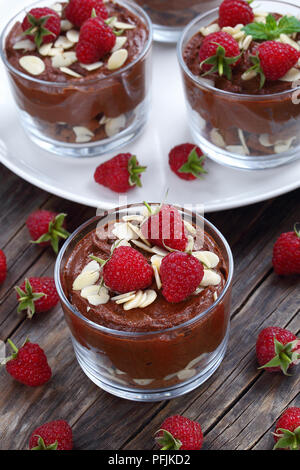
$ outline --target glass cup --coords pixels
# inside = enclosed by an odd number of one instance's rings
[[[194,140],[211,159],[223,165],[250,170],[265,169],[279,166],[300,158],[300,128],[299,81],[294,83],[291,89],[278,93],[261,95],[237,94],[215,88],[213,82],[207,78],[197,77],[190,71],[185,62],[183,56],[184,51],[189,41],[202,27],[206,27],[215,22],[218,16],[218,10],[214,9],[197,18],[186,27],[178,44],[178,57],[182,75],[187,107],[188,123]],[[300,18],[300,10],[299,6],[276,1],[262,0],[251,4],[256,12],[272,12],[284,15],[289,14]]]
[[[148,15],[139,7],[129,0],[121,0],[116,2],[131,11],[143,22],[148,32],[148,37],[142,52],[130,63],[104,77],[91,79],[71,78],[66,82],[45,81],[20,71],[11,65],[6,56],[5,47],[6,39],[15,23],[22,20],[25,14],[24,9],[11,19],[3,31],[0,40],[0,52],[7,71],[11,87],[17,106],[22,126],[29,137],[42,148],[58,155],[76,157],[93,157],[109,152],[132,141],[143,129],[148,119],[150,98],[152,33],[152,26]],[[34,6],[49,6],[49,1],[39,1],[27,7],[27,11]]]
[[[200,220],[207,234],[214,238],[227,267],[227,281],[219,297],[208,308],[191,319],[177,326],[158,331],[138,332],[126,331],[108,328],[92,321],[70,303],[67,292],[66,281],[64,275],[66,264],[75,246],[91,231],[105,227],[108,220],[115,221],[126,215],[141,214],[143,205],[134,204],[115,209],[102,216],[97,216],[80,226],[65,243],[59,253],[55,268],[55,280],[65,318],[70,330],[76,357],[85,374],[98,386],[114,395],[135,401],[157,401],[173,398],[184,394],[196,388],[210,377],[219,366],[225,354],[229,332],[233,267],[233,259],[229,245],[220,232],[209,222],[197,214],[197,220]],[[191,223],[195,220],[195,213],[178,208],[185,220]]]
[[[194,17],[207,11],[217,6],[221,3],[221,0],[135,0],[149,15],[153,23],[154,29],[154,37],[155,41],[176,43],[178,40],[183,29]]]

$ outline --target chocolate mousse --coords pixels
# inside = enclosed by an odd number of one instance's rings
[[[190,38],[182,52],[183,59],[192,76],[184,72],[183,76],[187,98],[190,108],[197,113],[201,129],[201,134],[214,145],[230,152],[246,156],[276,154],[288,151],[300,143],[299,133],[300,123],[300,107],[295,105],[292,94],[300,79],[300,60],[282,77],[277,80],[266,79],[262,85],[260,74],[255,70],[254,65],[259,48],[266,40],[251,37],[252,25],[237,24],[233,27],[226,27],[220,28],[217,17],[214,21],[201,28],[199,32]],[[209,35],[220,31],[225,32],[237,41],[240,51],[240,58],[232,67],[231,75],[205,72],[200,59],[200,49]],[[290,45],[296,51],[300,51],[300,32],[289,33],[285,32],[274,36],[275,41]],[[254,21],[255,25],[264,25],[270,18],[270,12],[255,12]],[[278,25],[284,16],[272,11],[271,21]]]
[[[144,53],[149,42],[149,29],[144,20],[122,5],[109,0],[105,4],[108,18],[106,22],[116,34],[115,45],[111,51],[94,64],[81,64],[76,57],[76,48],[80,35],[80,30],[71,24],[65,17],[66,3],[55,3],[55,8],[61,19],[61,34],[52,44],[43,44],[39,49],[23,33],[21,22],[17,21],[12,28],[6,38],[5,49],[6,58],[10,66],[10,77],[13,83],[15,97],[21,110],[29,115],[42,134],[49,138],[67,143],[77,143],[92,142],[112,137],[130,125],[134,119],[137,107],[144,102],[147,91],[146,68],[146,57]],[[31,64],[32,56],[36,67]]]
[[[82,346],[103,352],[107,355],[110,361],[110,368],[130,385],[136,385],[135,380],[146,380],[145,384],[157,388],[175,384],[196,374],[196,363],[203,366],[206,356],[217,350],[226,336],[229,318],[230,292],[218,303],[218,298],[222,296],[228,277],[229,268],[220,248],[212,237],[194,224],[185,221],[187,240],[186,252],[197,258],[204,268],[204,275],[197,289],[182,301],[173,303],[166,300],[160,278],[160,267],[170,251],[154,245],[143,237],[141,228],[147,219],[147,215],[138,213],[119,219],[111,220],[103,225],[100,221],[97,227],[87,234],[74,246],[61,272],[61,282],[64,293],[71,305],[87,319],[102,327],[110,328],[114,334],[94,330],[74,315],[70,309],[63,305],[67,320],[73,335]],[[97,260],[106,260],[114,256],[115,250],[130,246],[142,254],[153,269],[153,281],[145,290],[126,294],[113,291],[103,283],[104,268],[97,264]],[[126,338],[118,338],[117,331],[127,333]],[[175,328],[174,332],[169,332],[169,328]],[[209,311],[202,318],[201,313]],[[189,320],[192,324],[184,326]],[[135,334],[144,334],[137,338]]]

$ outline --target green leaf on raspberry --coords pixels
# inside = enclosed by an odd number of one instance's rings
[[[25,35],[33,35],[34,37],[35,43],[38,49],[40,48],[43,40],[43,37],[48,35],[52,35],[56,38],[55,34],[46,28],[45,29],[45,24],[46,24],[51,15],[46,15],[42,17],[38,18],[36,18],[28,12],[27,17],[28,20],[31,25],[32,26],[22,33]]]
[[[158,445],[161,446],[161,450],[178,450],[181,448],[182,444],[180,440],[175,438],[171,433],[163,429],[161,429],[156,433],[162,433],[162,436],[156,437],[155,439]]]
[[[204,64],[212,65],[212,68],[206,72],[202,74],[203,77],[209,74],[216,73],[216,72],[221,76],[225,75],[229,81],[232,77],[232,70],[231,65],[235,63],[240,59],[242,54],[234,57],[226,57],[226,52],[225,48],[221,45],[217,43],[215,43],[218,47],[216,51],[216,54],[201,62],[200,67],[201,69]]]
[[[15,289],[19,296],[18,303],[19,301],[19,305],[16,312],[21,313],[24,309],[25,311],[26,309],[28,318],[32,318],[35,312],[35,301],[47,295],[44,293],[39,293],[33,292],[32,287],[28,279],[26,277],[25,282],[25,290],[23,291],[20,287],[16,286]]]
[[[275,18],[272,14],[269,14],[266,19],[266,23],[254,22],[247,25],[242,28],[245,33],[252,36],[254,40],[273,40],[279,38],[281,34],[291,34],[295,33],[300,32],[300,22],[297,18],[293,17],[284,16],[277,22]]]
[[[274,339],[274,344],[275,354],[274,358],[264,365],[258,368],[261,369],[276,367],[280,367],[283,373],[288,376],[287,370],[291,364],[297,362],[300,358],[300,354],[293,351],[297,346],[299,344],[299,340],[292,341],[284,345],[275,338]]]
[[[89,258],[99,263],[102,267],[107,263],[109,259],[105,260],[102,259],[93,255],[89,255]]]
[[[205,174],[208,172],[203,168],[203,164],[206,157],[205,156],[199,157],[196,150],[196,146],[190,153],[187,161],[179,170],[179,172],[183,173],[187,173],[191,174],[197,178],[201,178],[203,174]]]
[[[277,428],[275,436],[280,438],[279,439],[273,448],[274,450],[279,449],[281,449],[300,450],[300,426],[293,431],[287,430],[289,429]],[[280,434],[277,432],[280,431]]]
[[[42,437],[38,435],[35,436],[38,437],[38,445],[35,447],[31,448],[31,450],[57,450],[58,445],[58,441],[57,440],[53,443],[47,446],[46,446],[44,441]]]
[[[129,181],[129,185],[134,186],[142,187],[141,181],[139,175],[144,172],[146,171],[147,167],[145,166],[143,167],[138,165],[137,160],[137,158],[134,154],[130,159],[128,163]]]
[[[296,223],[294,226],[294,231],[299,238],[300,238],[300,223]]]
[[[65,239],[69,238],[70,233],[62,227],[64,222],[66,215],[68,214],[60,213],[49,223],[48,232],[42,235],[39,239],[35,241],[31,241],[31,243],[38,244],[50,241],[52,247],[56,255],[58,252],[59,238]]]

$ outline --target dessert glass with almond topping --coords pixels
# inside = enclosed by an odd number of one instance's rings
[[[95,217],[79,227],[66,242],[60,252],[55,266],[55,279],[66,321],[70,329],[76,357],[85,374],[101,388],[117,396],[138,401],[157,401],[171,398],[187,393],[200,385],[212,375],[223,359],[228,341],[233,265],[231,250],[221,233],[208,221],[195,213],[179,208],[168,206],[132,204]],[[160,235],[163,221],[163,239]]]
[[[198,15],[218,6],[222,0],[135,0],[149,15],[153,23],[154,31],[154,39],[163,42],[177,42],[184,27],[194,18]]]
[[[147,14],[130,0],[108,1],[102,4],[101,0],[94,0],[101,4],[101,17],[94,8],[91,14],[87,10],[88,20],[76,19],[77,10],[69,11],[70,6],[75,0],[70,0],[69,4],[65,2],[49,5],[49,2],[41,1],[29,6],[14,17],[5,28],[2,34],[0,52],[8,73],[12,90],[24,130],[33,141],[46,150],[63,156],[80,157],[91,157],[102,154],[131,141],[141,132],[147,122],[149,107],[149,87],[151,79],[150,69],[152,37],[152,26]],[[81,0],[81,6],[89,4],[88,0]],[[68,18],[76,21],[76,25],[72,24]]]
[[[253,8],[253,19],[250,23],[219,27],[221,10],[215,9],[196,19],[186,28],[178,45],[178,54],[183,80],[187,106],[189,126],[195,141],[210,158],[221,164],[242,169],[264,169],[286,164],[300,157],[300,11],[298,6],[277,1],[262,0],[258,2],[254,1],[248,8]],[[225,0],[228,9],[230,0]]]

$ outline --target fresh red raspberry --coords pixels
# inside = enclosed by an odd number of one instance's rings
[[[172,252],[163,258],[160,269],[160,276],[162,284],[162,293],[168,302],[176,303],[184,300],[198,288],[204,275],[204,270],[203,266],[199,260],[190,254],[179,252]]]
[[[56,254],[58,251],[58,244],[60,238],[64,239],[68,238],[69,234],[65,229],[65,220],[66,214],[58,214],[50,211],[44,210],[38,210],[29,215],[27,219],[26,224],[33,242],[42,246],[52,246],[52,247]]]
[[[172,149],[169,154],[169,165],[172,171],[180,178],[186,180],[194,180],[201,177],[206,172],[203,168],[203,164],[205,158],[200,148],[193,144],[187,143],[176,146]]]
[[[118,193],[124,193],[136,186],[142,187],[139,174],[146,171],[146,167],[140,167],[136,157],[129,153],[125,154],[120,154],[105,162],[97,167],[94,174],[94,180],[99,184],[109,188]]]
[[[38,48],[43,44],[47,43],[54,42],[60,33],[61,27],[61,21],[59,16],[54,10],[44,7],[46,8],[35,8],[30,10],[26,15],[22,23],[22,28],[30,40],[36,43]],[[51,34],[48,34],[50,30]]]
[[[176,250],[185,251],[188,241],[187,234],[185,229],[183,220],[178,210],[174,207],[165,204],[160,208],[159,212],[152,215],[142,224],[141,229],[143,236],[153,244],[163,248],[167,247]]]
[[[300,450],[300,407],[290,407],[283,413],[279,419],[276,424],[275,433],[273,434],[276,442],[274,449]]]
[[[247,1],[241,0],[224,0],[221,4],[219,8],[219,26],[222,28],[227,26],[234,27],[239,24],[245,25],[254,22],[254,14],[252,8]]]
[[[203,436],[200,424],[197,422],[183,416],[175,415],[174,416],[168,417],[162,424],[157,434],[158,434],[156,441],[162,450],[200,450],[203,443]]]
[[[108,13],[106,8],[102,0],[70,0],[70,1],[65,10],[65,15],[68,20],[75,26],[79,28],[82,26],[85,21],[91,18],[93,9],[95,8],[96,16],[101,18],[105,20],[108,18]]]
[[[7,266],[6,257],[3,251],[1,249],[0,251],[0,283],[4,282],[5,278],[6,280],[7,270]]]
[[[288,369],[299,362],[300,356],[300,342],[294,334],[287,330],[279,327],[268,327],[261,331],[258,337],[256,345],[256,352],[257,358],[260,368],[264,368],[269,372],[274,372],[281,371],[286,375]]]
[[[35,429],[30,438],[29,445],[30,450],[72,450],[73,446],[73,442],[72,429],[66,421],[62,420],[58,420],[46,423],[39,427]]]
[[[80,63],[87,64],[97,62],[110,52],[114,46],[116,41],[116,36],[111,28],[99,17],[95,17],[87,20],[81,27],[79,41],[76,48],[76,55]]]
[[[133,291],[145,289],[152,284],[153,276],[153,270],[144,256],[136,250],[128,246],[116,247],[111,258],[103,267],[103,277],[105,285],[113,291],[121,294]]]
[[[285,275],[300,274],[300,233],[295,224],[295,228],[294,232],[282,233],[274,245],[273,250],[273,257],[272,261],[275,272],[280,275]]]
[[[231,78],[232,68],[238,64],[240,60],[240,49],[237,41],[228,33],[220,31],[221,32],[212,33],[205,37],[199,51],[199,56],[201,64],[201,68],[203,71],[212,73],[217,72],[221,75],[225,73],[228,78]],[[210,62],[214,59],[214,64]],[[205,62],[210,61],[209,64]]]
[[[6,367],[7,372],[16,380],[26,385],[33,387],[42,385],[49,381],[52,374],[51,369],[48,364],[46,355],[39,345],[28,341],[18,350],[11,340],[7,340],[13,351],[12,356],[7,358]]]
[[[258,51],[258,55],[261,69],[264,76],[267,80],[274,81],[278,80],[281,78],[296,64],[300,57],[300,52],[293,47],[288,44],[284,44],[276,41],[265,41],[259,46]]]
[[[36,278],[33,277],[26,279],[20,287],[16,286],[17,297],[19,301],[18,312],[25,310],[27,311],[28,318],[32,318],[35,312],[38,313],[45,312],[51,309],[58,303],[59,299],[55,284],[54,279],[49,277]]]

